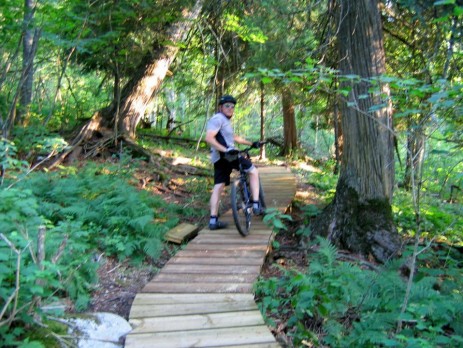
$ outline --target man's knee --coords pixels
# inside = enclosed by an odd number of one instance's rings
[[[214,185],[213,191],[217,193],[221,193],[223,190],[225,186],[225,183],[219,183]]]
[[[254,176],[258,176],[258,170],[254,165],[253,169],[252,167],[248,173],[250,175]]]

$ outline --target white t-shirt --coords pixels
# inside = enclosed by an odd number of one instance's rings
[[[224,114],[219,112],[214,115],[207,123],[207,131],[219,131],[225,141],[225,144],[221,144],[228,148],[230,147],[234,147],[234,132],[232,124],[230,120]],[[212,163],[216,162],[220,159],[220,155],[219,151],[212,147],[211,148],[211,159]]]

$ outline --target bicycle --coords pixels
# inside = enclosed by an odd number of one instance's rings
[[[242,167],[242,162],[243,158],[250,159],[249,151],[253,148],[249,147],[242,150],[237,150],[237,153],[239,165],[239,177],[236,179],[231,187],[231,205],[234,221],[239,233],[244,237],[249,234],[251,225],[253,203],[250,188],[249,179],[247,174]],[[266,209],[264,191],[263,191],[260,179],[259,180],[259,202],[262,209]],[[266,142],[260,142],[261,148]]]

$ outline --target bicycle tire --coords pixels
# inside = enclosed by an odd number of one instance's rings
[[[234,221],[238,231],[244,237],[248,235],[250,230],[251,222],[251,213],[250,208],[248,203],[249,199],[248,197],[244,197],[245,193],[240,180],[236,180],[231,187],[231,205]]]

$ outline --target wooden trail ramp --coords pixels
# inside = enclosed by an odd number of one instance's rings
[[[211,231],[206,227],[165,265],[161,270],[142,290],[134,299],[131,309],[129,321],[134,329],[126,337],[125,348],[135,348],[154,347],[158,348],[205,347],[280,347],[264,321],[254,300],[253,285],[259,274],[272,240],[272,231],[258,218],[253,219],[250,235],[244,238],[237,232],[230,209],[219,218],[229,224],[226,229]],[[262,183],[268,208],[277,208],[282,212],[286,211],[296,192],[296,182],[294,176],[286,167],[259,167]]]

